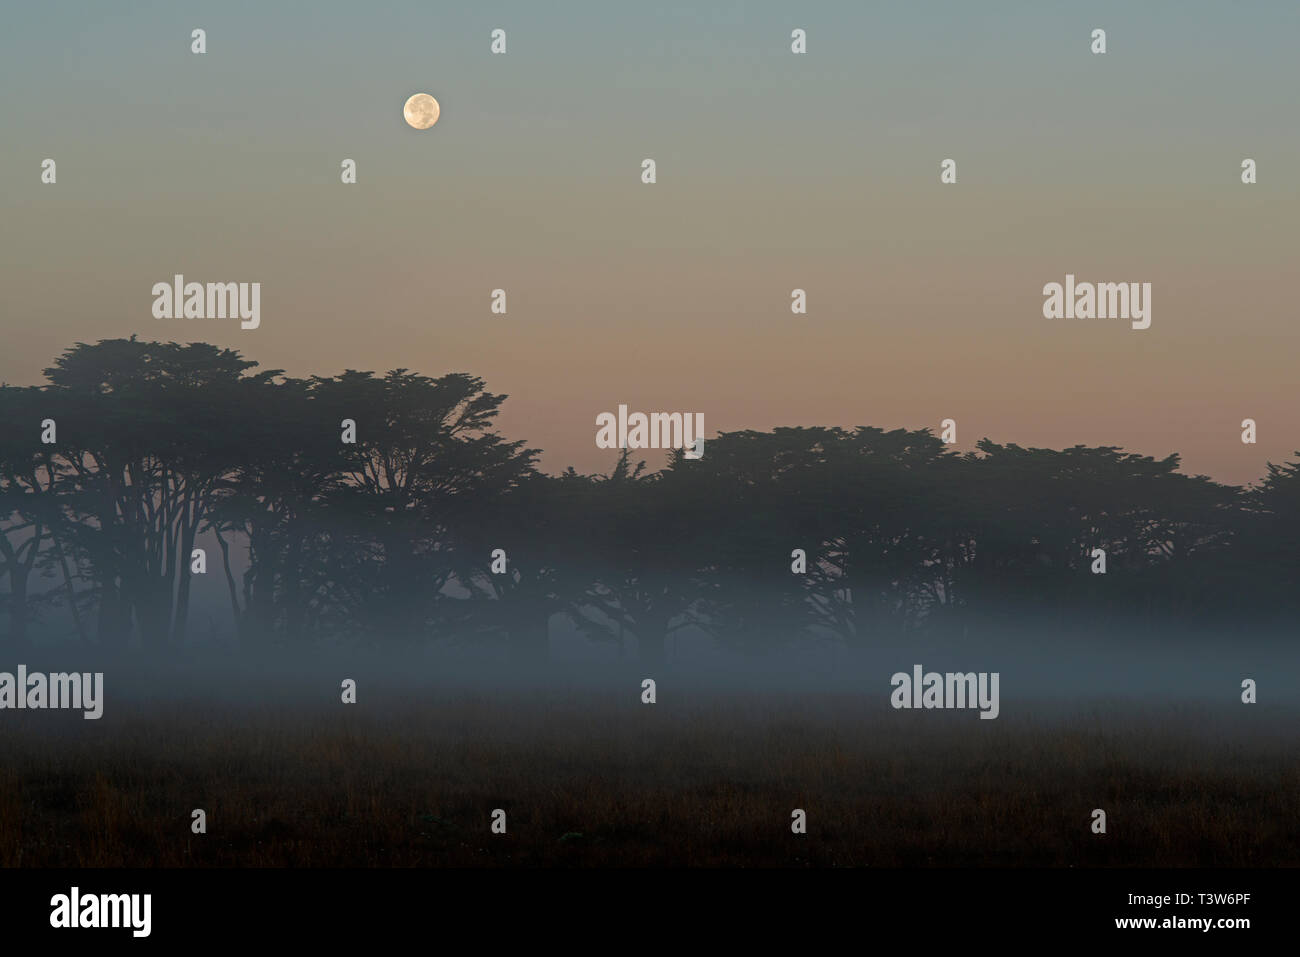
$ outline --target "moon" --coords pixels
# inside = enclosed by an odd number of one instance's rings
[[[404,106],[403,111],[406,122],[415,129],[424,130],[430,128],[438,121],[440,114],[440,107],[438,101],[432,96],[426,93],[417,93],[408,98]]]

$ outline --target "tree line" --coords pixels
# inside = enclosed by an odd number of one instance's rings
[[[223,582],[231,630],[243,648],[325,642],[499,641],[525,659],[546,656],[550,624],[557,614],[595,640],[635,640],[642,658],[662,661],[670,634],[698,628],[723,647],[751,651],[808,640],[863,645],[882,635],[1010,627],[1030,619],[1060,629],[1182,625],[1232,626],[1245,619],[1294,622],[1300,574],[1300,461],[1275,466],[1245,489],[1178,472],[1178,455],[1157,459],[1109,447],[1048,450],[982,441],[975,452],[955,453],[928,430],[810,427],[724,433],[706,443],[703,459],[670,452],[656,470],[623,449],[607,474],[542,473],[536,449],[498,435],[493,424],[504,399],[471,374],[426,377],[404,369],[294,378],[212,345],[138,341],[134,338],[75,344],[54,361],[40,386],[0,386],[0,616],[12,647],[26,648],[57,608],[75,642],[160,653],[194,640],[191,607],[196,541],[216,542],[205,571]],[[344,419],[356,422],[356,443],[340,440]]]

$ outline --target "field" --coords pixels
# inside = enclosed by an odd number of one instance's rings
[[[1263,723],[1254,708],[1213,711],[1171,704],[1141,708],[1101,700],[1065,713],[1005,708],[997,721],[979,721],[973,713],[867,711],[848,697],[704,695],[648,706],[627,695],[443,694],[436,703],[411,697],[374,706],[223,706],[195,701],[142,708],[121,702],[98,723],[65,714],[6,712],[0,744],[0,866],[789,866],[1300,866],[1300,777],[1295,714]],[[206,810],[207,834],[191,833],[191,810]],[[807,811],[807,834],[791,833],[791,811]],[[1104,836],[1090,830],[1094,807],[1108,813]],[[506,834],[490,832],[495,808],[506,810]]]

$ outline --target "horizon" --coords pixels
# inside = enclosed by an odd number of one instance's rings
[[[548,448],[532,436],[513,434],[505,424],[521,417],[508,414],[525,400],[511,392],[495,390],[492,382],[470,370],[449,370],[436,375],[408,367],[388,369],[363,369],[351,366],[330,371],[319,370],[296,374],[282,368],[261,363],[236,344],[224,346],[198,339],[152,339],[134,335],[123,339],[156,344],[207,345],[220,350],[229,350],[242,360],[253,363],[249,371],[255,373],[276,372],[279,379],[309,379],[315,376],[333,377],[350,371],[381,377],[403,369],[410,373],[436,379],[444,375],[467,375],[482,379],[487,392],[506,397],[493,422],[492,429],[508,441],[523,441],[524,447],[538,450],[537,471],[556,477],[571,467],[581,474],[597,475],[618,462],[620,449],[600,446],[598,438],[602,431],[597,417],[612,414],[600,409],[592,415],[587,434],[592,443],[590,450],[569,460],[559,460],[559,453]],[[1115,448],[1123,454],[1137,455],[1157,461],[1173,456],[1177,458],[1177,473],[1192,477],[1206,477],[1222,485],[1249,489],[1267,477],[1270,466],[1283,466],[1300,458],[1300,434],[1299,430],[1294,443],[1274,441],[1273,445],[1291,450],[1278,457],[1266,457],[1258,475],[1231,480],[1187,467],[1186,455],[1176,449],[1154,452],[1104,441],[1093,443],[1080,442],[1057,445],[1041,445],[991,434],[981,434],[946,444],[950,452],[979,454],[978,444],[984,441],[1031,450],[1060,451],[1075,448]],[[705,442],[720,435],[747,432],[771,433],[779,429],[840,429],[849,432],[859,429],[877,429],[886,432],[924,430],[938,437],[942,428],[940,424],[910,426],[871,422],[842,423],[810,422],[779,423],[763,428],[748,426],[717,428],[709,425],[706,415]],[[658,471],[667,466],[672,449],[646,446],[630,449],[635,453],[663,453],[662,461],[644,460],[649,471]],[[46,387],[49,382],[12,382],[0,378],[0,387]],[[93,343],[78,341],[50,358],[51,363],[77,346],[91,346],[116,339],[108,338]]]

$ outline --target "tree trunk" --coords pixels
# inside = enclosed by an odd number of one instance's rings
[[[191,556],[194,548],[196,519],[195,524],[188,524],[183,533],[180,551],[178,569],[180,578],[171,639],[174,646],[179,647],[184,646],[190,600],[192,578],[191,569]]]
[[[68,596],[69,607],[79,639],[83,645],[88,644],[85,628],[77,604],[77,593],[73,584],[73,578],[67,558],[58,539],[52,536],[52,544],[55,555],[62,571]]]
[[[229,545],[219,531],[214,528],[215,535],[222,553],[222,560],[223,570],[227,583],[233,618],[234,632],[237,644],[243,646],[243,630],[244,624],[239,601],[237,585],[231,569],[230,560]]]

